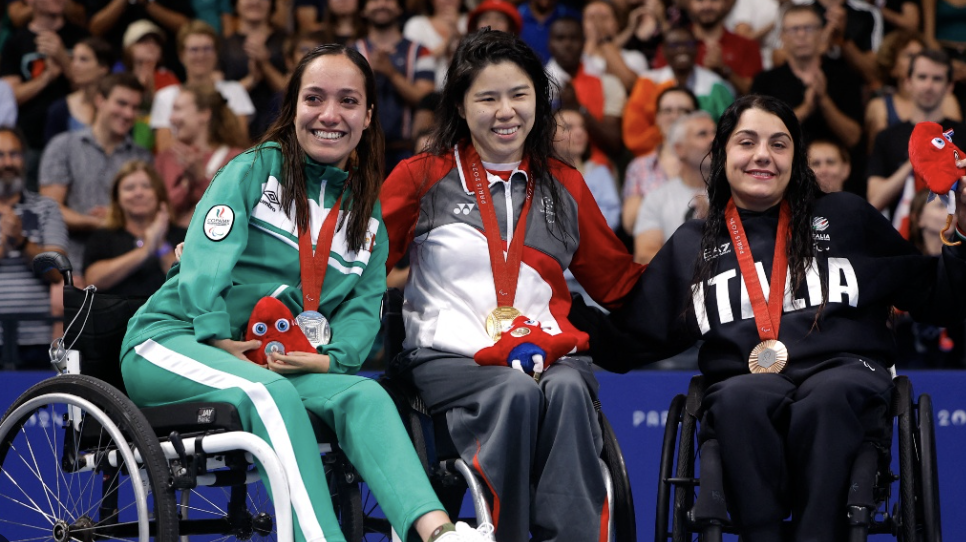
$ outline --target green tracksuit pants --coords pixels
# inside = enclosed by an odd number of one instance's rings
[[[159,333],[155,327],[150,337],[129,337],[130,348],[122,354],[122,375],[131,399],[140,406],[155,406],[188,401],[212,401],[233,403],[238,410],[244,427],[270,444],[279,456],[287,476],[292,502],[296,542],[345,542],[332,506],[317,444],[306,410],[311,411],[323,419],[337,434],[340,446],[367,483],[390,522],[399,533],[407,533],[417,518],[430,511],[444,510],[427,479],[393,403],[377,382],[363,377],[337,374],[306,374],[282,376],[254,364],[238,359],[220,349],[196,342],[190,327],[173,321],[169,332]]]

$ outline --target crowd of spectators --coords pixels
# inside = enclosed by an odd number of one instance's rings
[[[291,71],[304,54],[323,42],[339,42],[356,48],[368,59],[376,75],[377,112],[386,137],[386,171],[423,148],[445,73],[460,37],[484,27],[518,34],[540,55],[554,81],[553,102],[558,110],[556,152],[582,172],[607,219],[640,262],[647,262],[682,221],[701,214],[707,151],[719,116],[737,97],[750,93],[773,95],[793,107],[806,132],[810,162],[825,191],[847,190],[864,196],[925,252],[934,252],[938,235],[930,206],[911,172],[906,146],[914,123],[930,120],[954,130],[954,142],[966,149],[966,39],[966,8],[957,0],[392,0],[5,0],[0,32],[0,127],[0,157],[0,284],[27,284],[36,293],[15,302],[0,285],[0,323],[22,307],[46,306],[58,287],[27,274],[25,246],[63,250],[75,265],[77,283],[137,295],[148,294],[170,265],[170,249],[191,221],[194,206],[218,169],[260,138],[276,115]],[[963,330],[925,329],[896,320],[903,346],[922,367],[965,367]],[[21,345],[45,343],[55,305],[45,321],[21,322]]]

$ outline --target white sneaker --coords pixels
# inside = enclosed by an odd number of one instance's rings
[[[486,523],[475,529],[464,522],[457,522],[455,525],[456,530],[448,532],[439,537],[435,542],[493,542],[495,539],[493,535],[494,529],[492,524]]]

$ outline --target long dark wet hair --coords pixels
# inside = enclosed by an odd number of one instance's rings
[[[372,112],[369,126],[363,133],[359,143],[349,158],[346,167],[349,173],[346,189],[349,193],[353,212],[343,216],[338,226],[342,228],[348,215],[347,241],[350,248],[358,249],[363,246],[368,224],[381,187],[384,161],[384,138],[375,107],[375,78],[367,61],[358,51],[339,44],[324,44],[304,56],[294,71],[285,92],[279,116],[261,139],[261,143],[272,141],[279,143],[284,158],[281,201],[283,209],[289,209],[294,201],[296,210],[296,222],[300,229],[308,229],[309,215],[304,164],[307,156],[298,142],[294,124],[303,75],[309,64],[320,57],[330,55],[342,55],[352,61],[364,76],[366,108]]]
[[[442,95],[435,114],[436,123],[427,152],[439,156],[451,156],[455,145],[462,141],[471,141],[471,136],[467,121],[459,114],[463,109],[465,95],[476,78],[487,66],[508,62],[515,64],[529,77],[534,86],[536,101],[535,117],[533,127],[524,142],[523,153],[529,162],[530,175],[547,190],[558,213],[564,211],[557,204],[560,195],[549,173],[551,158],[560,160],[553,147],[556,122],[551,103],[554,86],[535,52],[519,38],[512,34],[484,29],[463,38],[448,69]]]
[[[701,247],[695,269],[695,283],[706,281],[714,275],[714,259],[705,259],[703,254],[711,254],[720,242],[720,236],[728,236],[724,216],[726,206],[732,194],[726,174],[727,144],[737,125],[742,114],[748,109],[758,109],[776,116],[783,122],[792,139],[793,153],[791,177],[782,199],[789,203],[791,212],[790,237],[786,250],[794,290],[798,288],[805,276],[807,266],[811,265],[814,254],[811,221],[814,200],[821,192],[817,179],[808,165],[807,152],[800,124],[793,110],[782,101],[769,96],[747,95],[737,100],[727,108],[720,119],[711,149],[711,168],[708,180],[709,211],[702,234]],[[827,296],[823,280],[823,301]]]

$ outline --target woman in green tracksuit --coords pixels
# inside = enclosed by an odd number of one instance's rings
[[[153,406],[188,401],[225,401],[236,405],[246,429],[267,441],[281,458],[292,499],[296,541],[344,541],[332,508],[317,447],[306,410],[316,413],[336,432],[340,445],[370,486],[397,532],[417,535],[423,540],[455,542],[481,540],[483,535],[463,524],[452,525],[426,478],[391,400],[373,380],[355,376],[379,329],[379,306],[385,287],[387,238],[378,203],[383,154],[382,134],[374,109],[374,78],[366,61],[354,50],[327,44],[307,55],[298,66],[288,86],[279,118],[260,144],[235,158],[216,176],[197,207],[186,238],[187,249],[161,289],[132,318],[122,349],[122,373],[130,396],[138,405]],[[267,367],[249,362],[244,352],[267,346],[256,340],[244,341],[248,319],[256,302],[267,295],[281,300],[295,315],[313,309],[328,319],[332,337],[313,352],[269,353]],[[319,273],[313,271],[313,251],[319,247]]]

